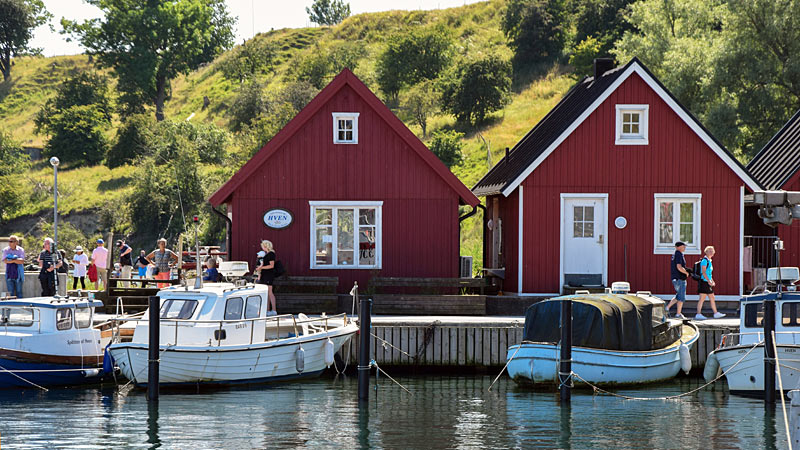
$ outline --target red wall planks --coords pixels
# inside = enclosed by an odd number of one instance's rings
[[[717,292],[722,295],[739,295],[740,225],[740,188],[744,183],[636,73],[619,86],[524,182],[523,292],[532,293],[559,293],[560,223],[561,193],[608,193],[608,283],[624,279],[626,253],[628,280],[634,290],[648,290],[661,294],[673,294],[669,273],[669,255],[654,254],[654,193],[701,193],[701,246],[714,245],[718,251],[714,261]],[[616,104],[649,104],[649,146],[618,146],[614,144]],[[509,252],[506,261],[506,290],[516,290],[516,235],[507,238],[503,247]],[[517,223],[517,191],[501,203],[504,223]],[[627,217],[628,225],[622,231],[612,224],[617,216]],[[687,255],[687,263],[692,264],[700,255]],[[690,282],[689,293],[693,293],[697,286]]]
[[[778,235],[784,242],[785,251],[781,253],[781,264],[785,266],[800,266],[800,220],[794,220],[791,226],[778,225]],[[800,191],[800,170],[783,185],[782,189],[789,191]]]
[[[371,275],[414,277],[457,277],[459,249],[458,194],[398,136],[396,131],[357,93],[346,84],[292,136],[254,173],[238,186],[231,197],[233,216],[234,259],[248,261],[253,265],[262,239],[269,239],[274,243],[278,257],[285,265],[289,275],[339,276],[339,292],[348,292],[354,280],[364,287]],[[310,270],[310,205],[311,200],[322,201],[358,200],[363,201],[382,201],[382,270],[357,269]],[[332,144],[332,112],[358,112],[359,144]],[[287,229],[271,230],[264,225],[262,218],[267,210],[276,207],[289,209],[295,218]]]

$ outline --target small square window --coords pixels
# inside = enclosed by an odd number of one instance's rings
[[[617,115],[616,122],[616,132],[615,145],[648,145],[648,115],[649,105],[616,105],[616,111]]]
[[[358,119],[359,113],[332,113],[333,117],[333,139],[335,144],[358,144]]]

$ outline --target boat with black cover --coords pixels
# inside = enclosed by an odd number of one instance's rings
[[[673,378],[682,369],[687,372],[691,369],[689,350],[699,337],[698,328],[691,323],[665,317],[665,302],[647,292],[628,293],[623,282],[622,287],[599,294],[583,293],[546,300],[530,306],[527,310],[522,344],[508,347],[508,373],[519,384],[558,384],[558,376],[561,302],[566,299],[572,300],[573,315],[572,370],[576,375],[576,384],[582,380],[601,385],[649,383]]]

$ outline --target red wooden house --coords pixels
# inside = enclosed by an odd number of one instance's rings
[[[775,190],[800,191],[800,111],[798,111],[777,133],[751,161],[747,167],[750,172],[765,190]],[[755,250],[754,259],[765,266],[774,266],[776,261],[768,238],[766,243],[761,245],[759,250],[757,244],[759,235],[764,236],[776,235],[784,241],[785,251],[781,253],[781,264],[785,266],[800,266],[800,220],[795,219],[790,226],[778,225],[776,229],[770,229],[765,227],[758,218],[754,223],[746,223],[746,234],[753,236]],[[755,215],[755,210],[751,216]]]
[[[479,200],[353,73],[345,69],[226,183],[209,198],[212,205],[227,204],[227,212],[232,222],[232,259],[254,263],[261,239],[271,240],[289,275],[338,276],[340,292],[348,292],[355,280],[363,287],[372,275],[403,277],[459,277],[459,204],[478,206]]]
[[[745,192],[759,189],[754,179],[668,91],[639,60],[635,58],[623,67],[615,68],[609,60],[596,60],[594,76],[582,80],[472,188],[475,195],[486,196],[488,226],[484,260],[505,269],[505,290],[526,294],[558,294],[570,287],[607,286],[613,281],[628,280],[634,290],[647,290],[667,298],[675,295],[670,281],[669,262],[676,240],[687,242],[687,261],[690,266],[708,244],[716,247],[714,263],[718,297],[739,296],[742,288],[742,244]],[[690,282],[688,293],[696,293],[696,285]]]

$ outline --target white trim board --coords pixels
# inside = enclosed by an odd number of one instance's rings
[[[523,186],[519,185],[518,210],[518,292],[523,293],[523,248],[524,222],[523,213],[524,215],[523,192]]]
[[[603,231],[605,238],[603,244],[603,272],[602,281],[605,286],[608,286],[608,252],[609,244],[608,233],[609,229],[608,225],[609,221],[609,193],[560,193],[560,200],[559,241],[559,295],[563,294],[564,280],[564,237],[563,233],[564,227],[564,202],[565,198],[589,198],[602,199],[604,204],[603,208],[605,217]]]
[[[660,86],[637,61],[633,61],[630,65],[574,122],[538,157],[511,183],[501,192],[507,197],[557,148],[626,80],[634,73],[638,74],[659,96],[703,141],[706,145],[712,149],[723,162],[742,179],[747,187],[754,191],[761,190],[758,184],[726,151],[722,149],[710,135]]]
[[[745,206],[744,208],[745,200],[745,188],[743,184],[740,188],[740,217],[739,248],[739,295],[742,296],[744,292],[743,262],[744,236],[744,224]]]

